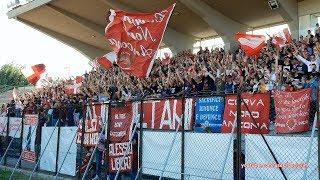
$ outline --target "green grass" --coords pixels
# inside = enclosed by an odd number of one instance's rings
[[[16,171],[14,174],[12,179],[17,180],[28,180],[29,178],[28,176]],[[6,170],[2,169],[0,171],[0,179],[9,179],[10,175],[11,175],[11,171],[10,170]],[[39,179],[37,178],[31,178],[34,179]]]

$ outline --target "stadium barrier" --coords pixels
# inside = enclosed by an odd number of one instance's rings
[[[137,101],[98,103],[90,103],[83,107],[83,116],[80,120],[78,126],[66,127],[57,122],[57,127],[51,126],[40,126],[39,115],[24,115],[23,118],[0,117],[0,124],[3,165],[8,166],[38,171],[44,171],[57,176],[64,175],[90,179],[94,177],[96,173],[99,136],[103,133],[108,141],[101,141],[109,152],[105,151],[102,155],[102,175],[108,174],[112,178],[121,176],[130,176],[134,179],[154,178],[189,179],[270,179],[275,177],[279,179],[319,179],[318,142],[319,95],[313,97],[314,93],[309,89],[296,92],[255,94],[237,92],[237,94],[212,94],[192,97],[184,96],[161,99],[145,99]],[[23,121],[23,127],[19,127]],[[7,153],[3,156],[8,147]]]

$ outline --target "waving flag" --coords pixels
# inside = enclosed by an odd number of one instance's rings
[[[24,69],[23,72],[24,75],[29,83],[33,85],[37,85],[35,84],[39,81],[41,74],[45,72],[45,65],[43,64],[36,64],[38,65],[34,65],[29,68]]]
[[[162,65],[166,65],[170,64],[170,54],[168,53],[164,53],[164,55],[165,57],[161,59],[161,63]]]
[[[292,43],[292,38],[289,32],[288,28],[286,28],[276,34],[272,37],[272,43],[276,45],[278,47],[282,47],[286,45],[287,44]]]
[[[110,14],[109,18],[110,22],[105,29],[105,35],[109,43],[110,47],[116,55],[116,62],[121,69],[127,73],[139,77],[144,77],[148,76],[153,66],[154,60],[165,30],[175,5],[175,3],[168,8],[156,13],[130,13],[119,10],[110,10]]]
[[[113,52],[111,52],[103,56],[96,59],[97,64],[98,64],[102,67],[107,70],[111,68],[113,63],[114,61],[115,63],[116,58],[116,54]]]
[[[250,56],[257,55],[260,51],[261,49],[265,47],[265,36],[261,35],[251,35],[243,33],[236,33],[235,35],[235,39],[240,43],[241,47],[242,50],[244,51],[246,55]]]

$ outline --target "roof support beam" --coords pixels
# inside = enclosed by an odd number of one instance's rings
[[[180,2],[187,6],[190,9],[197,14],[210,26],[217,32],[219,36],[221,36],[225,44],[225,49],[228,50],[233,50],[238,46],[234,38],[234,34],[237,32],[242,31],[246,32],[249,28],[248,26],[235,21],[224,15],[218,11],[214,9],[203,1],[201,0],[180,0]]]
[[[299,25],[298,8],[298,4],[297,0],[278,0],[279,4],[280,4],[278,9],[277,10],[278,12],[282,17],[288,24],[293,38],[298,39],[299,33]]]
[[[65,10],[58,7],[56,7],[52,5],[49,4],[45,6],[56,12],[66,17],[79,24],[85,28],[86,28],[97,33],[99,35],[103,37],[104,37],[104,27],[101,26],[88,20],[84,18],[69,12]]]
[[[62,34],[44,27],[38,25],[29,21],[25,20],[21,18],[17,18],[17,20],[41,32],[65,44],[72,47],[77,50],[82,54],[89,58],[90,60],[103,55],[105,54],[105,50],[99,48],[88,44],[81,41],[68,36]]]
[[[22,14],[29,11],[41,6],[48,3],[53,0],[35,0],[28,2],[28,3],[21,6],[17,7],[12,10],[8,12],[7,13],[8,18],[13,18],[17,17]]]
[[[184,50],[191,49],[193,48],[193,44],[196,42],[196,38],[192,36],[188,35],[178,32],[173,29],[169,27],[167,27],[163,39],[164,43],[169,47],[174,54],[176,54]],[[116,9],[120,9],[125,11],[136,12],[141,12],[140,10],[134,9],[117,1],[111,0],[101,0],[109,6]]]

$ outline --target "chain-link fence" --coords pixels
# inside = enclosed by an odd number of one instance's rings
[[[246,97],[240,97],[243,104],[242,112],[247,110],[253,126],[258,127],[259,132],[252,134],[241,134],[242,142],[242,152],[245,160],[241,167],[245,172],[245,179],[319,179],[318,158],[318,131],[317,127],[318,121],[319,108],[318,97],[312,100],[312,94],[311,90],[304,90],[296,92],[274,92],[270,94],[271,103],[270,107],[271,119],[270,123],[268,127],[268,132],[265,132],[261,124],[261,117],[254,117],[253,112],[258,110],[244,102]],[[241,123],[247,119],[241,118]]]
[[[48,173],[55,176],[65,176],[80,179],[106,178],[157,179],[188,179],[192,180],[221,179],[319,179],[318,158],[318,129],[319,105],[318,96],[314,99],[311,91],[304,90],[296,92],[273,92],[262,94],[239,93],[235,94],[211,94],[204,96],[180,97],[160,99],[145,99],[138,101],[98,103],[90,103],[84,106],[82,111],[73,114],[74,126],[66,126],[62,118],[45,119],[39,114],[26,114],[21,118],[10,117],[6,116],[0,118],[2,165]]]

